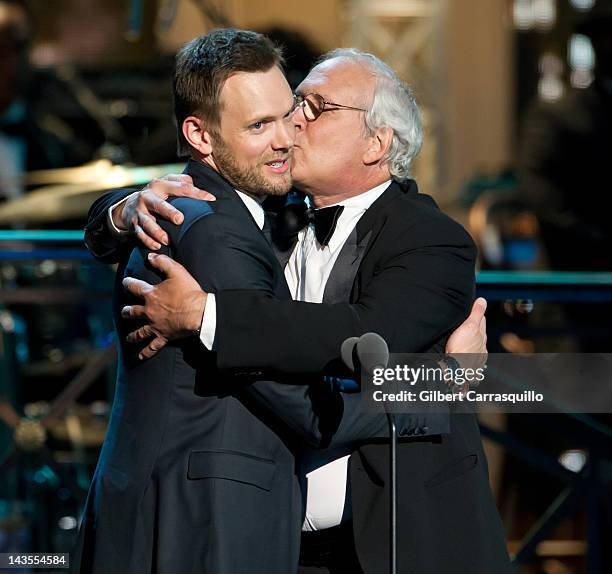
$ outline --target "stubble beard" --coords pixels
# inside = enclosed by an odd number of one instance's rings
[[[292,186],[291,173],[290,169],[276,177],[266,178],[261,170],[265,169],[264,165],[265,161],[257,165],[241,166],[232,153],[229,147],[219,135],[214,135],[212,139],[214,147],[213,159],[221,175],[231,183],[234,188],[244,192],[259,196],[263,195],[280,196],[286,195]],[[286,157],[287,161],[291,162],[291,152]],[[272,161],[276,158],[272,157],[266,161]]]

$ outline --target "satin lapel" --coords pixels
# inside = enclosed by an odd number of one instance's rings
[[[295,246],[296,242],[294,241],[288,249],[281,249],[276,243],[272,243],[273,250],[278,261],[282,269],[284,269],[288,262]]]
[[[357,238],[357,229],[355,228],[351,233],[340,252],[331,272],[325,287],[323,298],[323,303],[333,303],[349,301],[350,295],[355,278],[369,242],[372,235],[371,231],[362,236],[358,243]]]
[[[350,296],[355,278],[361,262],[372,244],[384,226],[386,219],[386,208],[392,201],[406,193],[417,193],[416,184],[410,180],[404,184],[393,182],[385,192],[370,206],[362,217],[344,245],[332,270],[324,292],[323,303],[332,303],[350,300]]]

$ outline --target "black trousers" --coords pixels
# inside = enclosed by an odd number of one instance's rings
[[[299,574],[363,574],[363,570],[359,564],[354,542],[352,522],[348,521],[338,526],[320,531],[302,533],[301,541]]]

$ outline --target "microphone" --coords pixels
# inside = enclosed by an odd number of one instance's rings
[[[359,337],[350,337],[343,342],[341,346],[341,357],[343,362],[347,367],[353,374],[356,370],[355,359],[356,361],[355,353],[357,342],[359,341]]]
[[[363,370],[370,374],[377,368],[386,368],[389,361],[389,350],[386,341],[376,333],[370,332],[362,335],[356,345],[356,354]]]
[[[376,333],[370,332],[364,334],[360,337],[351,337],[345,340],[341,346],[341,357],[345,365],[353,372],[358,374],[358,371],[365,370],[369,375],[375,368],[384,368],[388,365],[389,357],[389,351],[386,341]]]

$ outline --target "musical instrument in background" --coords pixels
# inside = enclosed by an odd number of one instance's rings
[[[25,225],[55,223],[80,219],[84,221],[89,208],[95,199],[106,190],[118,188],[143,185],[156,178],[171,173],[181,173],[185,164],[166,164],[155,166],[132,166],[114,165],[108,160],[99,160],[79,167],[36,171],[25,174],[23,180],[26,185],[36,187],[26,195],[9,201],[0,205],[0,225],[10,226],[21,223]]]

